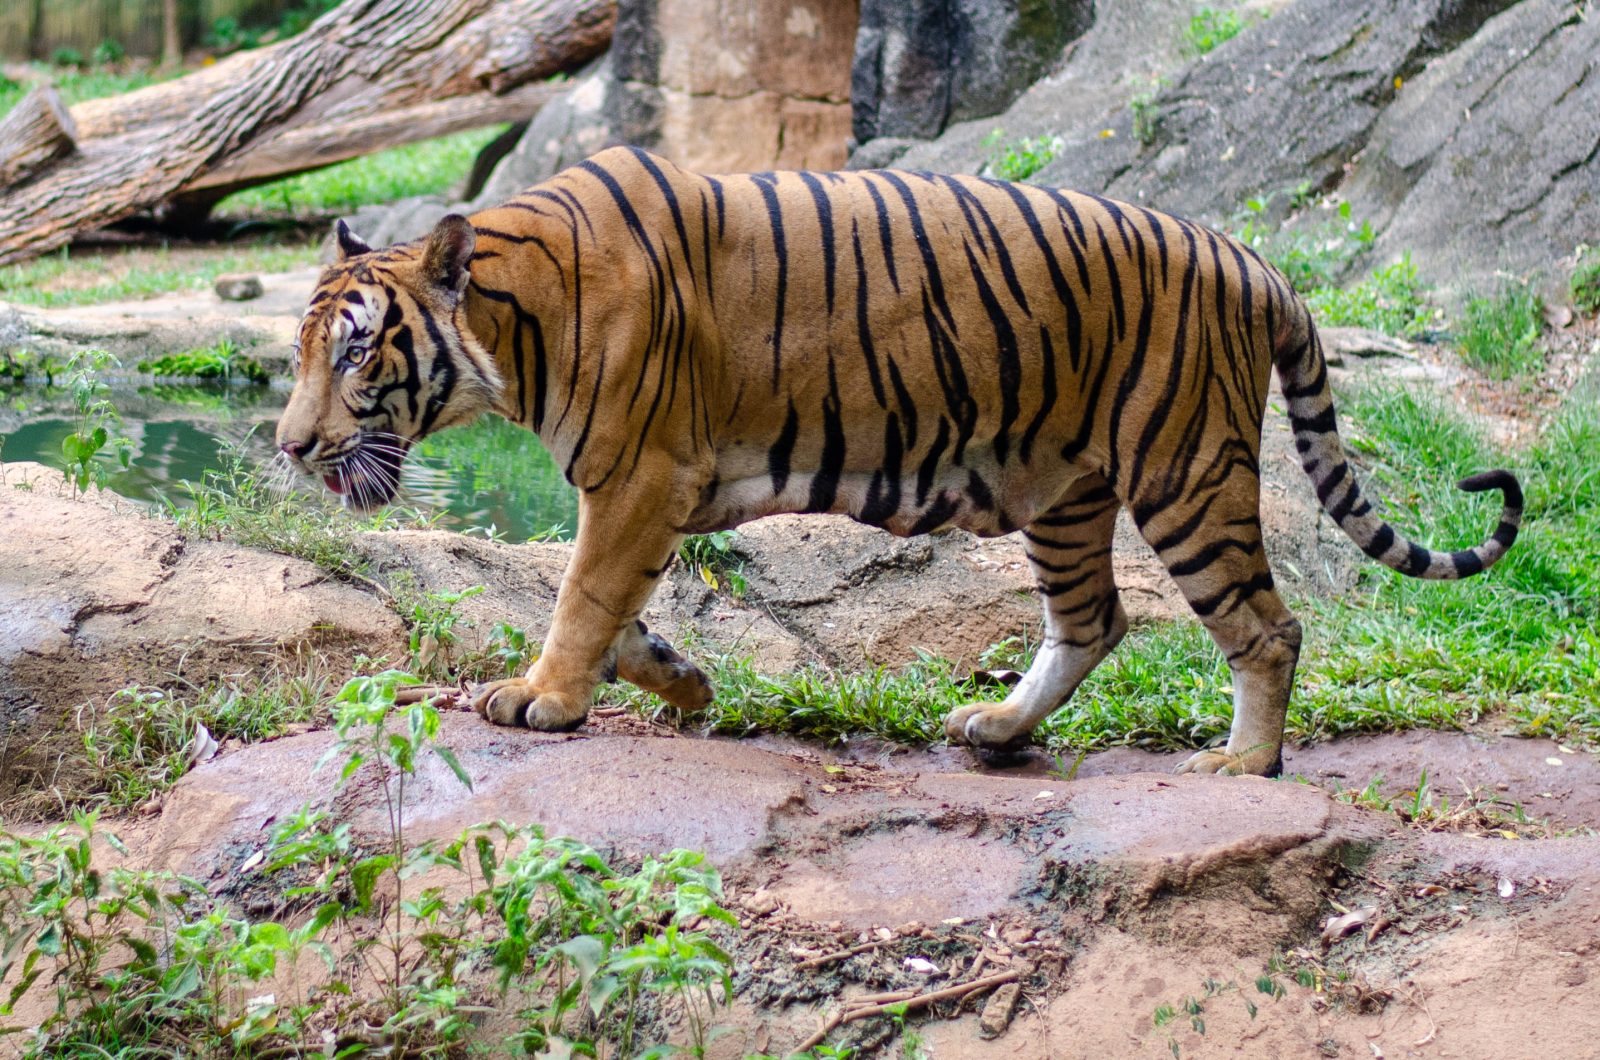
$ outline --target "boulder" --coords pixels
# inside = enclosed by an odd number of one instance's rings
[[[951,125],[936,141],[910,146],[866,142],[857,154],[872,163],[951,172],[979,172],[991,160],[996,128],[1008,143],[1024,137],[1059,136],[1063,147],[1030,181],[1104,194],[1215,223],[1227,223],[1251,198],[1301,187],[1336,192],[1380,233],[1370,260],[1387,261],[1409,251],[1425,279],[1440,285],[1482,286],[1498,271],[1525,272],[1549,266],[1600,225],[1600,30],[1573,5],[1555,0],[1383,0],[1367,4],[1314,0],[1252,8],[1273,13],[1205,56],[1190,59],[1179,46],[1181,24],[1193,7],[1173,0],[1108,0],[1096,5],[1094,24],[1058,67],[996,117]]]
[[[184,537],[175,525],[111,494],[96,491],[74,499],[60,471],[35,464],[0,464],[0,598],[7,602],[0,624],[0,744],[43,752],[6,763],[0,800],[20,786],[39,786],[37,771],[48,766],[50,746],[78,708],[132,684],[205,684],[223,675],[265,672],[276,666],[347,669],[355,652],[392,653],[404,643],[401,622],[373,592],[335,580],[308,562],[266,552]]]
[[[540,108],[511,152],[494,168],[473,206],[481,208],[503,201],[615,141],[605,105],[613,86],[610,52],[576,75],[569,90]]]
[[[1423,275],[1436,283],[1483,282],[1497,270],[1524,272],[1545,267],[1569,253],[1576,242],[1600,237],[1600,20],[1561,0],[1526,0],[1488,22],[1475,36],[1407,82],[1376,124],[1341,191],[1359,217],[1368,218],[1382,231],[1375,252],[1386,259],[1411,251]]]
[[[863,143],[880,136],[933,138],[949,123],[996,114],[1057,62],[1064,48],[1088,28],[1094,17],[1093,0],[917,0],[911,3],[863,0],[850,83],[854,138]]]

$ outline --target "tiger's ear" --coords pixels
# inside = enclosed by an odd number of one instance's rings
[[[470,277],[469,264],[475,248],[476,234],[470,222],[460,214],[448,214],[439,221],[428,237],[423,254],[423,273],[429,281],[458,297],[463,292]]]
[[[335,222],[334,231],[337,250],[337,260],[341,261],[354,256],[370,253],[372,248],[353,232],[345,220],[340,219]]]

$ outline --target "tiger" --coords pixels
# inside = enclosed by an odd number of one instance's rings
[[[446,216],[423,238],[376,250],[338,221],[335,260],[322,271],[296,335],[293,390],[275,436],[286,458],[359,510],[391,501],[409,448],[423,437],[491,411],[535,433],[578,493],[578,529],[541,653],[524,675],[479,686],[471,705],[492,724],[559,732],[582,725],[598,684],[619,677],[689,712],[712,701],[711,682],[638,618],[686,535],[723,530],[775,513],[839,513],[902,537],[957,527],[985,537],[1019,533],[1042,602],[1043,635],[1031,665],[999,702],[971,702],[946,715],[944,735],[981,753],[1017,751],[1115,647],[1130,627],[1112,571],[1113,523],[1125,508],[1225,657],[1233,678],[1233,718],[1225,746],[1197,750],[1177,771],[1277,776],[1303,628],[1282,602],[1262,546],[1259,449],[1272,369],[1276,370],[1300,458],[1324,510],[1368,557],[1412,578],[1457,579],[1487,571],[1514,545],[1523,507],[1519,480],[1505,469],[1473,475],[1459,489],[1501,492],[1503,511],[1492,535],[1473,548],[1436,552],[1403,537],[1368,501],[1341,445],[1323,347],[1311,313],[1282,273],[1246,244],[1198,223],[1097,195],[973,176],[889,170],[701,175],[636,147],[611,147],[487,210]]]

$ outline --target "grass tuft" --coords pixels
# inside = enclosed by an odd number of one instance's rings
[[[1202,7],[1192,15],[1184,26],[1183,37],[1185,48],[1192,55],[1201,56],[1209,53],[1244,30],[1245,24],[1239,13],[1232,10],[1217,10],[1210,7]]]
[[[1538,341],[1542,330],[1543,300],[1530,286],[1510,283],[1494,295],[1469,298],[1459,327],[1458,344],[1463,359],[1475,368],[1497,379],[1506,379],[1538,373],[1543,368],[1544,353]]]
[[[1577,249],[1577,262],[1569,279],[1569,293],[1574,306],[1581,312],[1589,314],[1600,313],[1600,248],[1581,245]]]
[[[991,151],[987,170],[994,178],[1010,181],[1024,181],[1035,174],[1056,157],[1064,147],[1064,141],[1058,136],[1025,137],[1009,143],[1003,142],[1003,130],[996,129],[983,140],[983,145]]]
[[[1432,316],[1416,268],[1407,253],[1402,259],[1376,271],[1365,281],[1349,288],[1325,287],[1312,290],[1305,300],[1321,322],[1328,325],[1365,327],[1403,338],[1419,338],[1427,328]]]

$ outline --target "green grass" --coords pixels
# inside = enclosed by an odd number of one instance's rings
[[[236,246],[221,253],[177,253],[169,249],[130,249],[115,253],[88,252],[75,255],[68,248],[22,263],[0,268],[0,300],[47,308],[139,299],[182,290],[205,290],[222,274],[232,272],[276,272],[315,264],[318,252],[314,244]]]
[[[1422,583],[1368,563],[1358,589],[1342,599],[1294,601],[1307,635],[1287,728],[1290,739],[1305,740],[1418,727],[1463,728],[1489,718],[1522,734],[1600,740],[1600,473],[1593,454],[1600,451],[1600,377],[1590,377],[1530,451],[1507,457],[1440,401],[1389,388],[1344,396],[1351,447],[1372,465],[1365,479],[1398,527],[1437,548],[1478,542],[1495,525],[1499,498],[1462,494],[1453,483],[1467,473],[1510,464],[1520,471],[1528,497],[1522,535],[1512,553],[1492,573],[1459,583]],[[1002,697],[1003,689],[973,686],[949,661],[927,658],[903,669],[845,673],[814,666],[778,676],[764,676],[742,657],[709,659],[718,699],[694,723],[722,733],[789,732],[832,741],[867,735],[913,744],[941,741],[943,715],[961,703]],[[1037,734],[1049,751],[1067,753],[1128,744],[1166,750],[1194,748],[1225,736],[1231,715],[1230,674],[1199,623],[1182,621],[1138,626]],[[664,710],[655,698],[619,686],[607,696],[650,712]],[[1012,647],[983,661],[988,665],[1025,667],[1030,652]]]
[[[258,384],[270,383],[270,375],[260,363],[241,351],[226,337],[211,346],[138,362],[137,369],[162,379],[197,379],[248,382]]]
[[[1277,226],[1269,219],[1272,201],[1280,192],[1247,201],[1242,217],[1231,234],[1242,243],[1254,250],[1283,273],[1297,292],[1308,296],[1325,288],[1337,287],[1341,276],[1352,263],[1374,243],[1376,236],[1369,222],[1354,220],[1349,202],[1339,204],[1337,219],[1303,223],[1290,227]],[[1310,188],[1301,187],[1289,193],[1291,211],[1303,205]]]
[[[1416,269],[1407,254],[1399,261],[1375,271],[1370,278],[1349,288],[1325,287],[1312,290],[1305,299],[1321,323],[1329,325],[1363,327],[1406,338],[1418,338],[1426,329],[1433,315]]]
[[[254,742],[279,736],[291,725],[307,722],[321,712],[329,691],[324,682],[309,676],[287,677],[276,675],[260,680],[222,679],[208,687],[173,692],[154,688],[129,687],[112,694],[101,708],[80,713],[79,721],[88,776],[73,789],[56,793],[70,807],[104,806],[113,809],[129,810],[168,789],[223,739]]]
[[[1230,10],[1219,11],[1209,7],[1202,7],[1189,18],[1183,29],[1183,39],[1186,50],[1194,55],[1205,55],[1242,32],[1246,25],[1238,12]]]
[[[170,79],[185,71],[159,72],[148,70],[122,70],[113,66],[99,65],[85,69],[66,68],[33,62],[28,68],[40,79],[54,83],[64,102],[69,106],[87,100],[125,93]],[[0,74],[0,116],[9,111],[31,88],[36,79],[14,79]]]
[[[206,539],[223,539],[304,559],[339,577],[365,581],[368,562],[353,541],[357,532],[395,524],[397,509],[389,509],[361,518],[335,507],[327,497],[319,494],[314,498],[287,489],[287,471],[281,483],[268,471],[258,468],[240,452],[228,454],[220,471],[207,472],[200,483],[185,482],[180,485],[189,503],[168,502],[167,513],[185,534]]]
[[[1467,302],[1458,326],[1457,343],[1463,359],[1475,368],[1495,378],[1505,379],[1538,373],[1543,367],[1544,354],[1538,342],[1542,329],[1543,302],[1535,290],[1523,284],[1509,284],[1492,295],[1472,297]]]
[[[224,216],[263,215],[325,216],[353,211],[361,206],[420,195],[445,193],[467,175],[479,150],[503,130],[503,125],[408,144],[236,193],[218,204],[217,213]]]
[[[1577,249],[1576,264],[1569,280],[1569,293],[1575,308],[1581,312],[1589,314],[1600,313],[1600,248],[1581,245]]]

